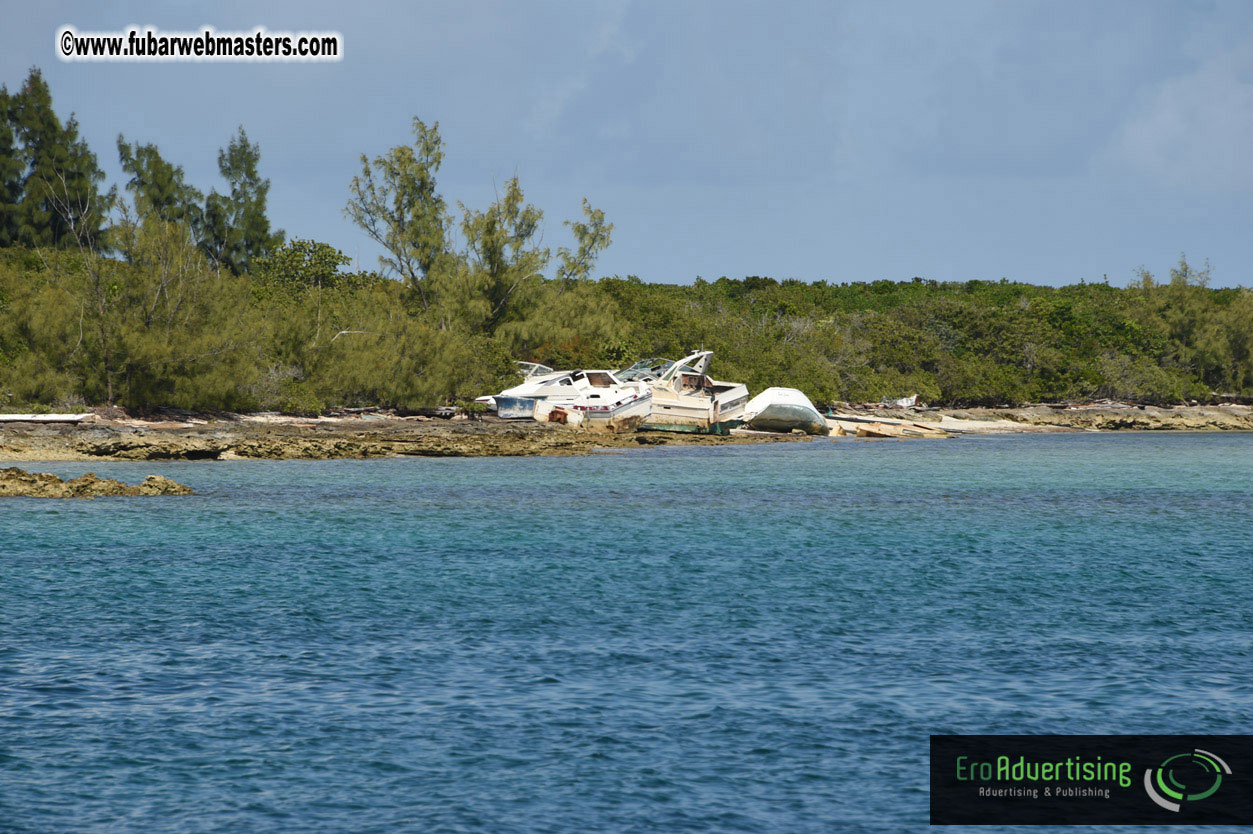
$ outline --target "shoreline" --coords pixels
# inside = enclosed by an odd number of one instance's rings
[[[1090,430],[1103,431],[1253,431],[1253,405],[1197,405],[1165,407],[1119,403],[1079,405],[1034,405],[1019,407],[949,409],[890,408],[849,409],[848,413],[862,417],[900,419],[922,423],[936,423],[937,427],[961,433],[980,432],[1021,432]]]
[[[449,457],[585,455],[605,451],[662,446],[714,446],[753,443],[811,441],[811,437],[736,430],[727,437],[651,431],[614,434],[585,432],[554,424],[373,415],[307,418],[274,415],[230,415],[220,419],[141,420],[97,415],[80,423],[0,422],[0,461],[88,461],[351,459],[406,456]],[[834,426],[848,420],[925,423],[956,434],[1046,433],[1080,431],[1253,431],[1253,406],[1130,406],[1033,407],[1001,409],[844,409],[829,421]]]
[[[739,434],[720,436],[657,432],[611,434],[577,431],[560,425],[529,422],[431,420],[423,418],[352,417],[303,419],[245,415],[231,420],[146,421],[98,419],[77,424],[12,423],[0,425],[0,461],[97,461],[353,459],[395,457],[572,456],[611,450],[668,446],[788,442],[804,438],[783,435]]]

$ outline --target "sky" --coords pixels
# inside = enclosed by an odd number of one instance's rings
[[[828,281],[1001,279],[1055,285],[1106,280],[1125,286],[1139,267],[1164,277],[1181,256],[1212,263],[1214,286],[1253,285],[1253,2],[791,2],[275,2],[0,2],[0,82],[15,90],[32,65],[42,68],[60,115],[74,114],[111,183],[122,183],[115,139],[155,143],[201,190],[222,186],[215,159],[240,124],[261,148],[261,173],[271,179],[270,220],[290,235],[330,242],[366,268],[376,268],[379,248],[342,213],[361,158],[409,141],[412,117],[438,123],[447,148],[438,188],[449,204],[484,209],[507,179],[517,174],[528,199],[545,212],[544,245],[570,245],[564,221],[578,218],[585,197],[614,224],[613,242],[595,272],[671,283],[751,275]],[[53,38],[64,24],[86,32],[150,25],[167,30],[217,29],[328,30],[343,33],[345,57],[337,63],[69,63],[58,60]]]

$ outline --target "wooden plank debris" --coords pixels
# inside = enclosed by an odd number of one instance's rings
[[[77,423],[96,416],[90,413],[80,413],[76,414],[0,414],[0,422],[23,422],[46,423]]]

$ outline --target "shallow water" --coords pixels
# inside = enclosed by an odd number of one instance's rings
[[[1132,433],[643,450],[584,458],[56,464],[26,466],[69,476],[88,470],[134,482],[155,471],[193,486],[197,497],[55,502],[9,498],[0,507],[0,830],[35,831],[829,831],[838,827],[916,829],[927,825],[929,733],[1247,733],[1253,711],[1253,435]]]

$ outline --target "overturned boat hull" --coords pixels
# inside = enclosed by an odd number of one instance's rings
[[[818,412],[799,406],[787,404],[775,404],[768,407],[747,422],[755,430],[787,433],[799,429],[811,435],[825,435],[829,433],[829,427]]]
[[[752,399],[746,406],[744,418],[750,427],[756,430],[787,433],[798,429],[812,435],[827,435],[830,430],[826,420],[802,391],[790,388],[769,388]]]

